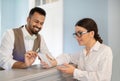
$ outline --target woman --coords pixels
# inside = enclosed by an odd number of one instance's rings
[[[102,40],[98,33],[98,30],[97,25],[93,19],[89,18],[85,18],[83,19],[78,21],[75,26],[75,33],[73,34],[78,42],[80,46],[85,46],[83,50],[81,52],[74,54],[70,55],[65,54],[60,56],[56,58],[56,60],[48,60],[51,62],[52,66],[60,65],[62,66],[57,66],[57,69],[63,72],[64,73],[72,74],[75,79],[82,81],[109,81],[111,80],[112,68],[112,61],[113,55],[112,57],[112,52],[111,48],[104,44],[101,43],[103,42]],[[48,68],[48,65],[46,63],[42,62],[43,67]],[[77,67],[75,67],[69,63],[77,64]]]

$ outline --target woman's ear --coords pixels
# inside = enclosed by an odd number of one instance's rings
[[[94,35],[94,31],[90,31],[90,35],[93,39]]]

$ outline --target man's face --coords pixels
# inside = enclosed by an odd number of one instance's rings
[[[32,16],[27,18],[28,31],[31,35],[36,34],[41,30],[44,23],[45,17],[45,16],[40,14],[36,12],[32,15]]]

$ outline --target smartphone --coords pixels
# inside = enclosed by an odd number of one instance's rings
[[[38,55],[40,59],[41,60],[46,63],[47,63],[50,68],[52,66],[45,54],[39,53],[38,54]]]

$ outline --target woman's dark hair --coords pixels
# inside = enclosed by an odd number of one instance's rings
[[[34,7],[34,9],[33,7],[29,13],[29,17],[30,17],[36,12],[42,15],[46,16],[46,14],[45,10],[39,7]]]
[[[103,41],[99,35],[98,32],[98,28],[96,23],[93,19],[89,18],[85,18],[83,19],[78,21],[75,25],[76,26],[80,26],[86,29],[87,29],[88,32],[93,31],[94,31],[95,34],[94,35],[95,40],[100,42],[101,44]]]

